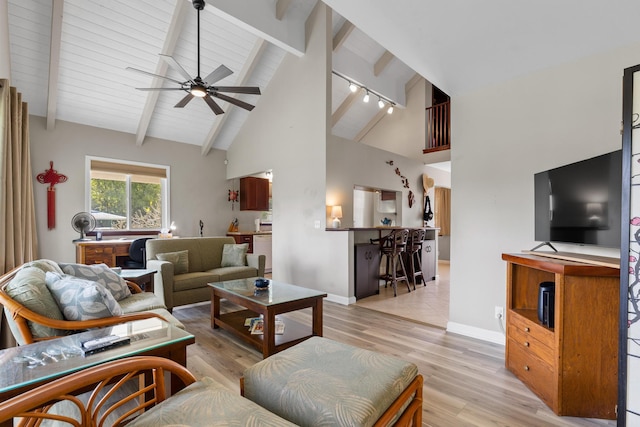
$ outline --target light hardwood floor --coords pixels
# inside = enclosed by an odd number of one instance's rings
[[[440,261],[438,265],[438,276],[436,280],[427,282],[426,286],[422,285],[416,286],[416,290],[411,286],[411,292],[408,292],[404,281],[398,284],[397,296],[393,297],[393,289],[389,286],[385,288],[383,284],[379,289],[381,293],[357,301],[356,305],[378,311],[395,315],[415,321],[446,329],[449,318],[450,278],[448,261]]]
[[[504,347],[448,333],[441,328],[423,324],[355,305],[347,306],[324,302],[324,336],[334,340],[396,356],[415,363],[424,377],[423,425],[436,427],[485,426],[615,426],[615,421],[595,420],[556,416],[530,391],[504,368]],[[200,304],[175,309],[174,313],[196,337],[196,343],[188,347],[188,367],[197,377],[208,376],[217,380],[233,391],[239,392],[239,379],[245,369],[262,359],[261,354],[255,349],[244,344],[226,332],[210,329],[210,304]],[[311,313],[308,309],[284,315],[311,324]],[[222,309],[233,310],[233,306],[226,301]]]

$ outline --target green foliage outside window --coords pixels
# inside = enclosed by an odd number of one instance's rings
[[[121,216],[126,219],[120,220],[98,220],[98,228],[126,229],[127,206],[126,193],[126,181],[118,180],[98,179],[92,178],[91,183],[91,210]],[[161,195],[161,185],[153,183],[132,182],[130,192],[130,208],[131,216],[130,229],[160,229],[162,224]]]

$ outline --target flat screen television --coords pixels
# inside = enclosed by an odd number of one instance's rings
[[[622,154],[620,150],[610,153],[534,174],[535,208],[535,240],[541,242],[556,242],[619,248],[621,236],[621,216]]]

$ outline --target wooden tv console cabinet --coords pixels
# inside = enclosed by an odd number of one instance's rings
[[[505,365],[558,415],[612,419],[616,418],[618,368],[619,282],[620,268],[524,254],[503,254],[501,258],[507,262],[507,299],[506,322],[507,335]],[[539,322],[537,313],[539,284],[546,281],[555,282],[555,307],[554,328],[550,329]]]

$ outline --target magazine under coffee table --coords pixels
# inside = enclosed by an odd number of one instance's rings
[[[314,290],[271,280],[268,289],[258,290],[254,284],[256,278],[249,278],[213,283],[209,283],[212,289],[211,312],[211,327],[215,329],[220,328],[225,329],[260,350],[265,358],[271,355],[294,345],[312,336],[322,336],[322,313],[323,299],[328,294]],[[289,318],[284,320],[284,333],[276,335],[275,330],[276,315],[306,308],[312,308],[312,325],[306,325]],[[263,334],[252,334],[245,324],[245,319],[261,316],[263,317]],[[248,309],[220,314],[220,299],[224,299]]]

